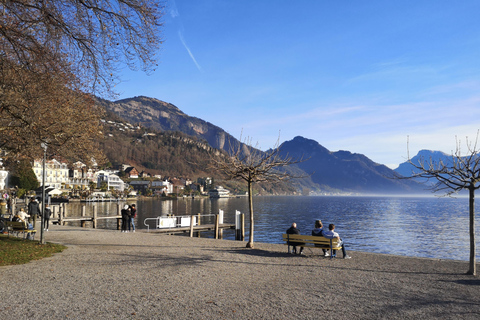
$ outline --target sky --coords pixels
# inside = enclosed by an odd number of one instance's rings
[[[116,87],[120,99],[138,96],[148,96],[173,104],[186,114],[205,120],[223,129],[235,137],[250,138],[262,151],[299,136],[314,140],[331,151],[343,150],[363,154],[375,162],[394,168],[424,148],[452,154],[456,149],[458,139],[464,152],[466,140],[475,142],[480,122],[480,1],[423,1],[401,1],[251,0],[168,0],[166,4],[162,37],[164,41],[158,55],[159,66],[150,76],[138,71],[123,70],[120,76],[123,80]]]

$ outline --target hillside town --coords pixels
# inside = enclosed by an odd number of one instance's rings
[[[78,198],[99,197],[104,198],[135,197],[140,195],[149,196],[207,195],[207,190],[213,185],[213,179],[209,177],[198,178],[195,182],[188,178],[166,177],[159,175],[152,175],[144,171],[139,172],[135,167],[126,164],[110,169],[100,169],[96,166],[89,167],[81,162],[76,162],[70,165],[66,162],[55,159],[45,161],[45,176],[43,176],[43,160],[34,160],[32,169],[41,187],[44,178],[48,197],[54,198]],[[10,189],[14,190],[18,187],[9,183],[9,173],[0,161],[0,190]]]

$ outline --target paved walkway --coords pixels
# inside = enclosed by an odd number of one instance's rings
[[[0,285],[3,297],[0,301],[0,314],[2,319],[322,319],[478,319],[480,315],[480,280],[464,274],[468,268],[467,262],[412,258],[355,252],[351,252],[352,260],[326,259],[317,255],[320,251],[311,256],[294,256],[286,253],[286,245],[256,243],[256,249],[246,249],[243,242],[161,235],[141,232],[123,233],[117,231],[86,229],[54,225],[46,235],[46,240],[67,245],[69,249],[52,257],[17,266],[1,267]]]

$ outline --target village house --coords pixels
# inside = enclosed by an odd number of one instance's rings
[[[109,172],[103,171],[98,171],[96,175],[97,189],[101,186],[102,182],[106,182],[107,184],[107,190],[111,190],[124,191],[125,187],[125,184],[121,178],[117,175]]]
[[[129,167],[124,170],[127,177],[132,178],[138,178],[139,176],[139,172],[133,167]]]

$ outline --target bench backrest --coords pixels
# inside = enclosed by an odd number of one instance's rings
[[[315,245],[315,244],[323,246],[330,246],[330,242],[331,244],[333,249],[337,248],[341,248],[341,244],[340,246],[337,238],[332,239],[328,239],[324,237],[318,236],[301,235],[295,234],[283,234],[283,240],[293,242],[297,241],[302,242],[307,244],[311,244]]]
[[[27,227],[27,223],[24,221],[8,221],[6,222],[7,228],[16,229],[21,229],[25,230],[29,227]]]

